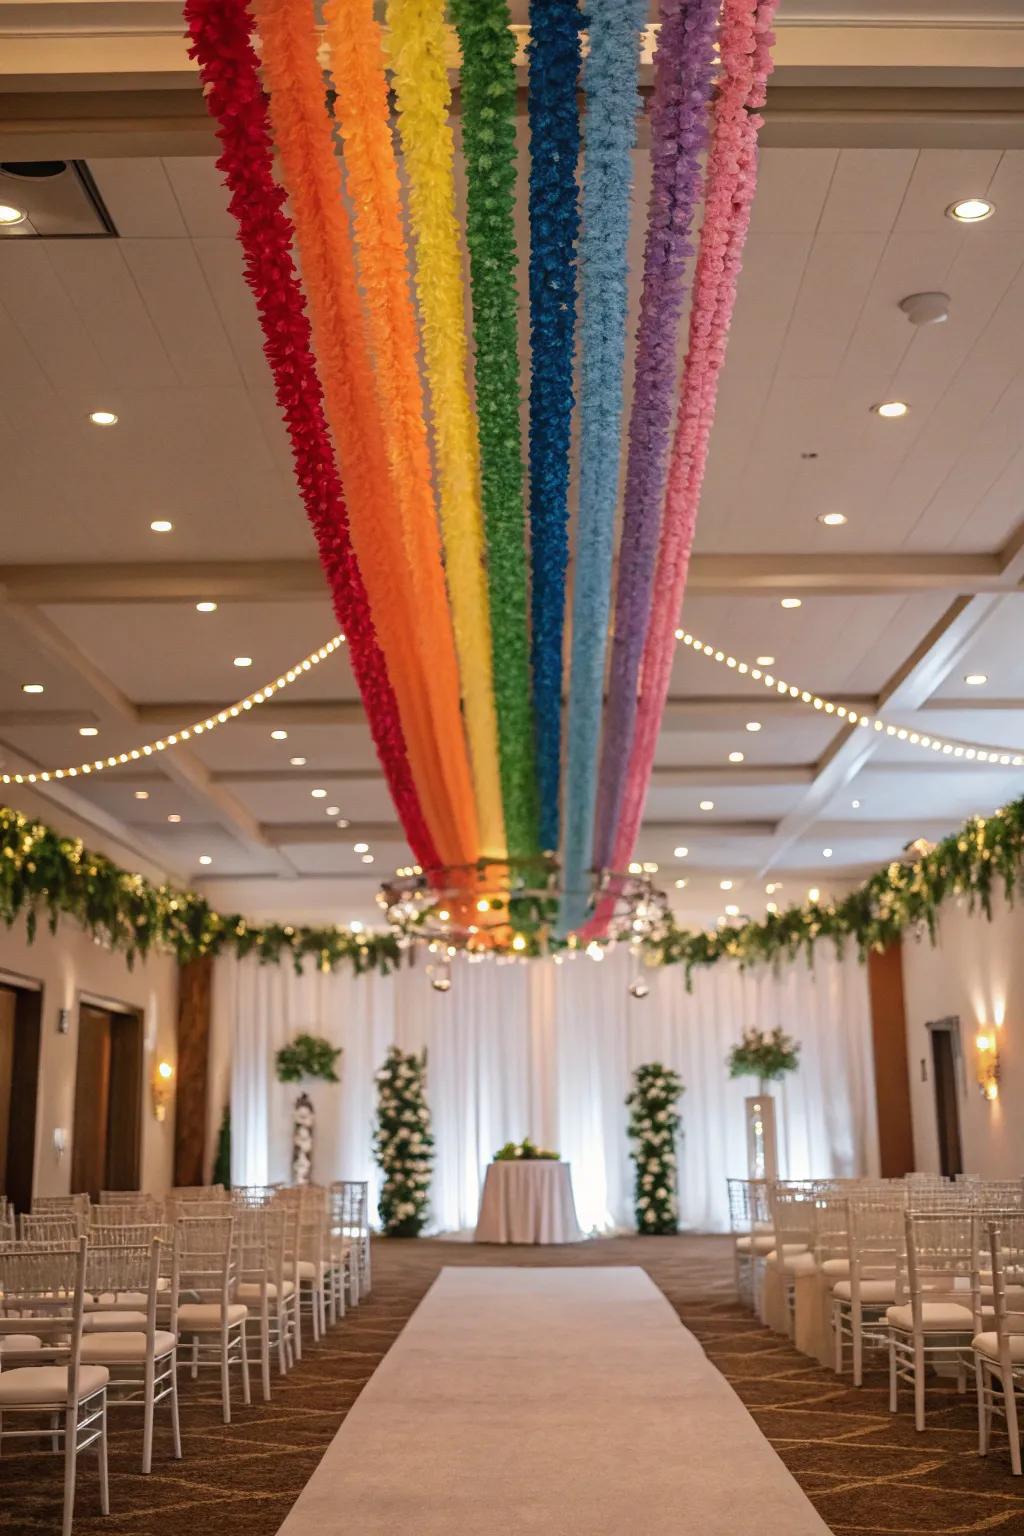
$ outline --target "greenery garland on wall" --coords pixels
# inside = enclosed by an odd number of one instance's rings
[[[290,959],[299,972],[308,956],[325,972],[347,963],[356,973],[393,971],[411,956],[394,933],[354,933],[345,928],[250,924],[240,914],[220,915],[199,895],[149,881],[37,821],[8,807],[0,807],[0,918],[9,926],[24,916],[30,941],[42,911],[54,931],[61,916],[71,916],[94,938],[124,953],[129,963],[153,951],[172,952],[181,963],[203,955],[255,953],[266,964]],[[683,929],[673,924],[641,945],[648,965],[683,965],[688,986],[694,969],[731,958],[744,966],[809,956],[820,939],[831,939],[840,950],[852,938],[861,956],[890,946],[907,928],[924,928],[934,941],[941,902],[954,896],[990,918],[994,894],[1000,889],[1011,901],[1024,883],[1024,799],[1016,800],[987,818],[976,817],[912,861],[889,863],[853,892],[835,902],[816,902],[766,915],[765,920],[706,931]],[[524,959],[556,947],[527,932],[521,954]]]
[[[628,1135],[633,1147],[630,1154],[635,1166],[634,1193],[635,1215],[638,1231],[643,1235],[664,1235],[676,1232],[678,1225],[677,1160],[675,1148],[681,1121],[676,1105],[685,1088],[679,1075],[659,1062],[641,1064],[633,1072],[633,1088],[625,1102],[630,1111]]]
[[[425,1095],[427,1058],[425,1049],[421,1057],[393,1045],[376,1077],[378,1088],[377,1122],[374,1140],[375,1158],[384,1175],[377,1207],[385,1236],[417,1237],[427,1219],[434,1141],[431,1129],[431,1118]]]

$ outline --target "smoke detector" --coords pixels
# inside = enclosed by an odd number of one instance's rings
[[[913,326],[920,326],[943,323],[948,320],[950,311],[950,295],[940,292],[923,292],[910,295],[900,301],[899,307]]]

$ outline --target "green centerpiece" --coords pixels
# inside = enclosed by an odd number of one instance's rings
[[[539,1148],[530,1138],[526,1137],[520,1143],[508,1142],[495,1152],[493,1162],[529,1161],[536,1160],[560,1161],[560,1152]]]

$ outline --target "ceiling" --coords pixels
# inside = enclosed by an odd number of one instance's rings
[[[1021,748],[1024,660],[1018,638],[1024,570],[1024,148],[809,144],[766,148],[722,388],[683,626],[746,662],[771,654],[775,676],[917,729]],[[0,590],[0,751],[7,771],[58,766],[140,745],[258,688],[336,633],[301,507],[218,174],[208,154],[89,155],[88,168],[118,234],[113,239],[0,238],[0,456],[4,477]],[[957,762],[841,724],[680,646],[637,858],[655,863],[684,919],[713,922],[729,901],[745,913],[855,881],[919,835],[934,837],[1020,793],[1021,771]],[[371,918],[377,878],[407,859],[342,648],[280,696],[220,730],[145,762],[52,789],[52,820],[68,811],[120,836],[226,905],[291,920]],[[949,294],[949,322],[915,329],[897,307],[904,296],[930,289]],[[997,214],[974,228],[954,224],[944,210],[967,194],[991,197]],[[904,420],[882,421],[869,407],[895,397],[911,404]],[[912,22],[952,8],[901,5]],[[992,24],[1021,18],[1015,6],[990,8]],[[90,411],[115,411],[116,426],[93,426]],[[838,6],[793,7],[826,22]],[[637,198],[644,198],[646,162],[637,154]],[[830,529],[815,519],[832,510],[848,521]]]

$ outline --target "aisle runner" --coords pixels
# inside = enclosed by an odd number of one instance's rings
[[[791,1536],[827,1536],[827,1529],[730,1388],[641,1268],[445,1269],[367,1385],[283,1526],[280,1536],[508,1536],[618,1536],[633,1530],[648,1536],[730,1536],[752,1516],[760,1530]]]

